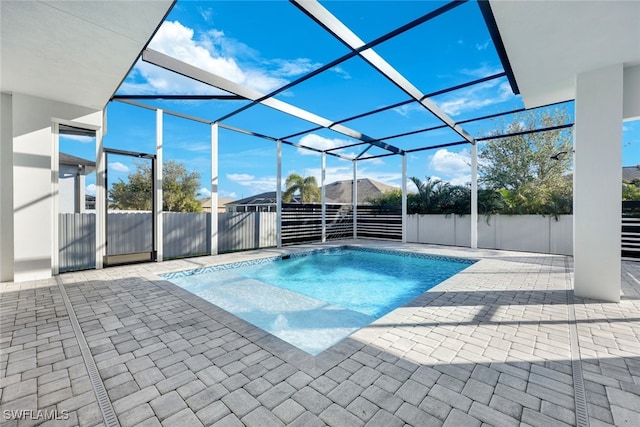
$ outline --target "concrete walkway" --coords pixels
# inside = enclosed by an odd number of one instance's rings
[[[0,419],[1,425],[241,426],[461,426],[493,426],[640,425],[640,263],[623,262],[623,300],[618,304],[605,304],[572,297],[570,257],[422,245],[359,241],[352,244],[480,259],[472,266],[321,354],[313,357],[160,278],[158,274],[303,250],[317,245],[249,252],[63,274],[56,279],[0,286]]]

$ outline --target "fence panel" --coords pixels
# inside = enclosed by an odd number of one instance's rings
[[[572,215],[559,216],[557,220],[553,217],[537,215],[493,215],[489,217],[482,216],[478,217],[478,247],[490,249],[516,250],[534,252],[572,255],[573,250],[572,239]],[[415,223],[408,230],[417,230],[417,234],[408,234],[407,238],[409,242],[462,246],[468,247],[470,243],[470,216],[446,215],[421,215],[413,214],[408,216],[408,224]]]
[[[367,206],[358,206],[357,211],[357,233],[358,237],[367,238],[385,239],[398,240],[402,240],[402,211],[398,209],[376,206]]]
[[[59,216],[59,227],[58,231],[59,241],[59,271],[64,272],[95,268],[96,261],[95,257],[96,251],[96,215],[92,213],[61,213]]]
[[[624,201],[622,204],[622,219],[621,242],[622,256],[629,258],[640,258],[640,201]]]
[[[149,212],[140,212],[114,211],[108,213],[107,242],[107,255],[114,255],[147,252],[153,251],[152,232],[152,214]]]
[[[227,212],[218,214],[218,252],[225,252],[256,249],[267,247],[273,247],[277,245],[276,232],[276,213],[272,212],[264,212],[232,213]]]
[[[321,205],[315,204],[282,204],[282,245],[288,245],[309,242],[317,242],[322,240],[322,212]],[[352,207],[349,205],[326,205],[326,234],[327,240],[346,238],[353,236],[353,228]]]
[[[171,212],[163,212],[163,258],[172,258],[202,255],[210,253],[210,247],[209,218],[211,214],[203,212],[195,213]]]

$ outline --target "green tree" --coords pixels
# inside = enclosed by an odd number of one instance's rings
[[[314,176],[310,176],[304,178],[296,173],[292,173],[287,177],[285,182],[286,190],[282,196],[284,202],[289,203],[292,201],[294,195],[298,194],[302,203],[311,203],[320,201],[321,197],[321,191]]]
[[[410,211],[413,213],[420,213],[424,214],[431,213],[440,213],[438,208],[440,200],[446,191],[449,184],[442,181],[440,179],[428,177],[423,181],[416,177],[410,177],[410,179],[414,184],[417,187],[418,193],[408,201]]]
[[[170,161],[163,164],[163,210],[173,212],[200,212],[202,208],[198,200],[198,187],[200,183],[200,174],[195,171],[189,172],[183,163]],[[135,162],[136,171],[129,174],[126,183],[121,179],[116,183],[112,187],[108,192],[110,208],[119,209],[150,210],[152,198],[152,177],[149,162]]]
[[[504,203],[503,213],[526,214],[560,214],[571,213],[572,205],[572,182],[568,178],[572,160],[571,152],[572,148],[570,132],[565,130],[552,130],[489,140],[481,149],[479,153],[480,182],[489,190],[497,191],[502,195]],[[546,127],[551,127],[567,123],[569,119],[568,114],[560,109],[553,112],[530,112],[517,115],[511,123],[501,122],[490,134],[496,135],[521,132]]]
[[[436,213],[464,215],[471,213],[471,192],[470,185],[454,185],[444,182],[439,190],[430,192],[426,191],[429,186],[433,191],[433,180],[429,178],[425,182],[413,177],[413,182],[422,189],[424,193],[409,193],[407,196],[408,214],[421,213]],[[495,214],[504,210],[504,202],[503,197],[498,191],[485,189],[478,189],[478,213],[485,215]],[[401,208],[402,192],[398,189],[387,191],[378,197],[367,200],[372,205],[393,208]],[[424,202],[421,198],[426,198],[429,202]]]
[[[386,191],[382,194],[380,196],[367,199],[368,203],[373,206],[379,206],[391,208],[400,208],[402,204],[402,189],[394,189]]]
[[[622,185],[622,201],[640,201],[640,178],[637,178],[631,181],[627,181],[623,180]],[[635,168],[640,170],[640,164]]]

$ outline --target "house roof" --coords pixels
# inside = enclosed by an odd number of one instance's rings
[[[640,167],[636,166],[626,166],[628,167],[623,167],[622,175],[624,183],[625,182],[632,182],[637,179],[640,179]]]
[[[226,204],[230,203],[234,201],[234,199],[232,198],[219,197],[218,200],[218,208],[223,208],[227,205]],[[207,197],[200,200],[200,203],[203,208],[211,208],[211,197]]]
[[[226,206],[233,205],[269,205],[276,204],[276,191],[272,191],[261,193],[244,198],[230,202],[225,204]]]
[[[326,196],[326,202],[329,204],[348,204],[352,203],[352,196],[353,180],[344,180],[331,183],[325,186]],[[372,179],[365,178],[363,179],[358,179],[358,203],[361,204],[367,203],[369,199],[381,196],[385,192],[393,190],[397,190],[400,188],[387,185]],[[226,204],[228,205],[267,205],[276,203],[276,191],[262,193],[238,200]]]
[[[490,0],[490,6],[511,67],[526,107],[531,108],[576,98],[576,74],[621,63],[628,67],[640,66],[640,1],[510,1]]]
[[[17,92],[100,110],[106,105],[172,6],[174,0],[126,1],[109,1],[100,0],[87,2],[71,1],[0,1],[1,76],[0,91],[10,93]]]
[[[96,163],[90,160],[71,155],[66,153],[60,152],[59,155],[59,164],[63,165],[82,166],[90,167],[95,169]]]
[[[369,199],[375,198],[381,196],[384,192],[400,189],[397,187],[390,186],[369,178],[357,179],[358,188],[357,189],[357,198],[358,204],[362,204],[367,203]],[[352,198],[353,180],[345,180],[341,181],[337,181],[326,186],[326,197],[328,203],[352,203]]]

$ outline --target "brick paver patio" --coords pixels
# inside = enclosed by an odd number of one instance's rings
[[[623,262],[623,299],[618,305],[574,298],[571,289],[571,259],[560,256],[434,246],[360,241],[349,243],[479,259],[477,263],[323,353],[313,357],[160,278],[160,273],[302,250],[310,246],[240,253],[64,274],[56,279],[0,286],[1,315],[0,400],[2,426],[45,425],[199,426],[203,425],[250,426],[488,426],[640,425],[640,263]],[[70,316],[64,301],[67,297],[73,309]],[[74,315],[80,329],[74,329]]]

